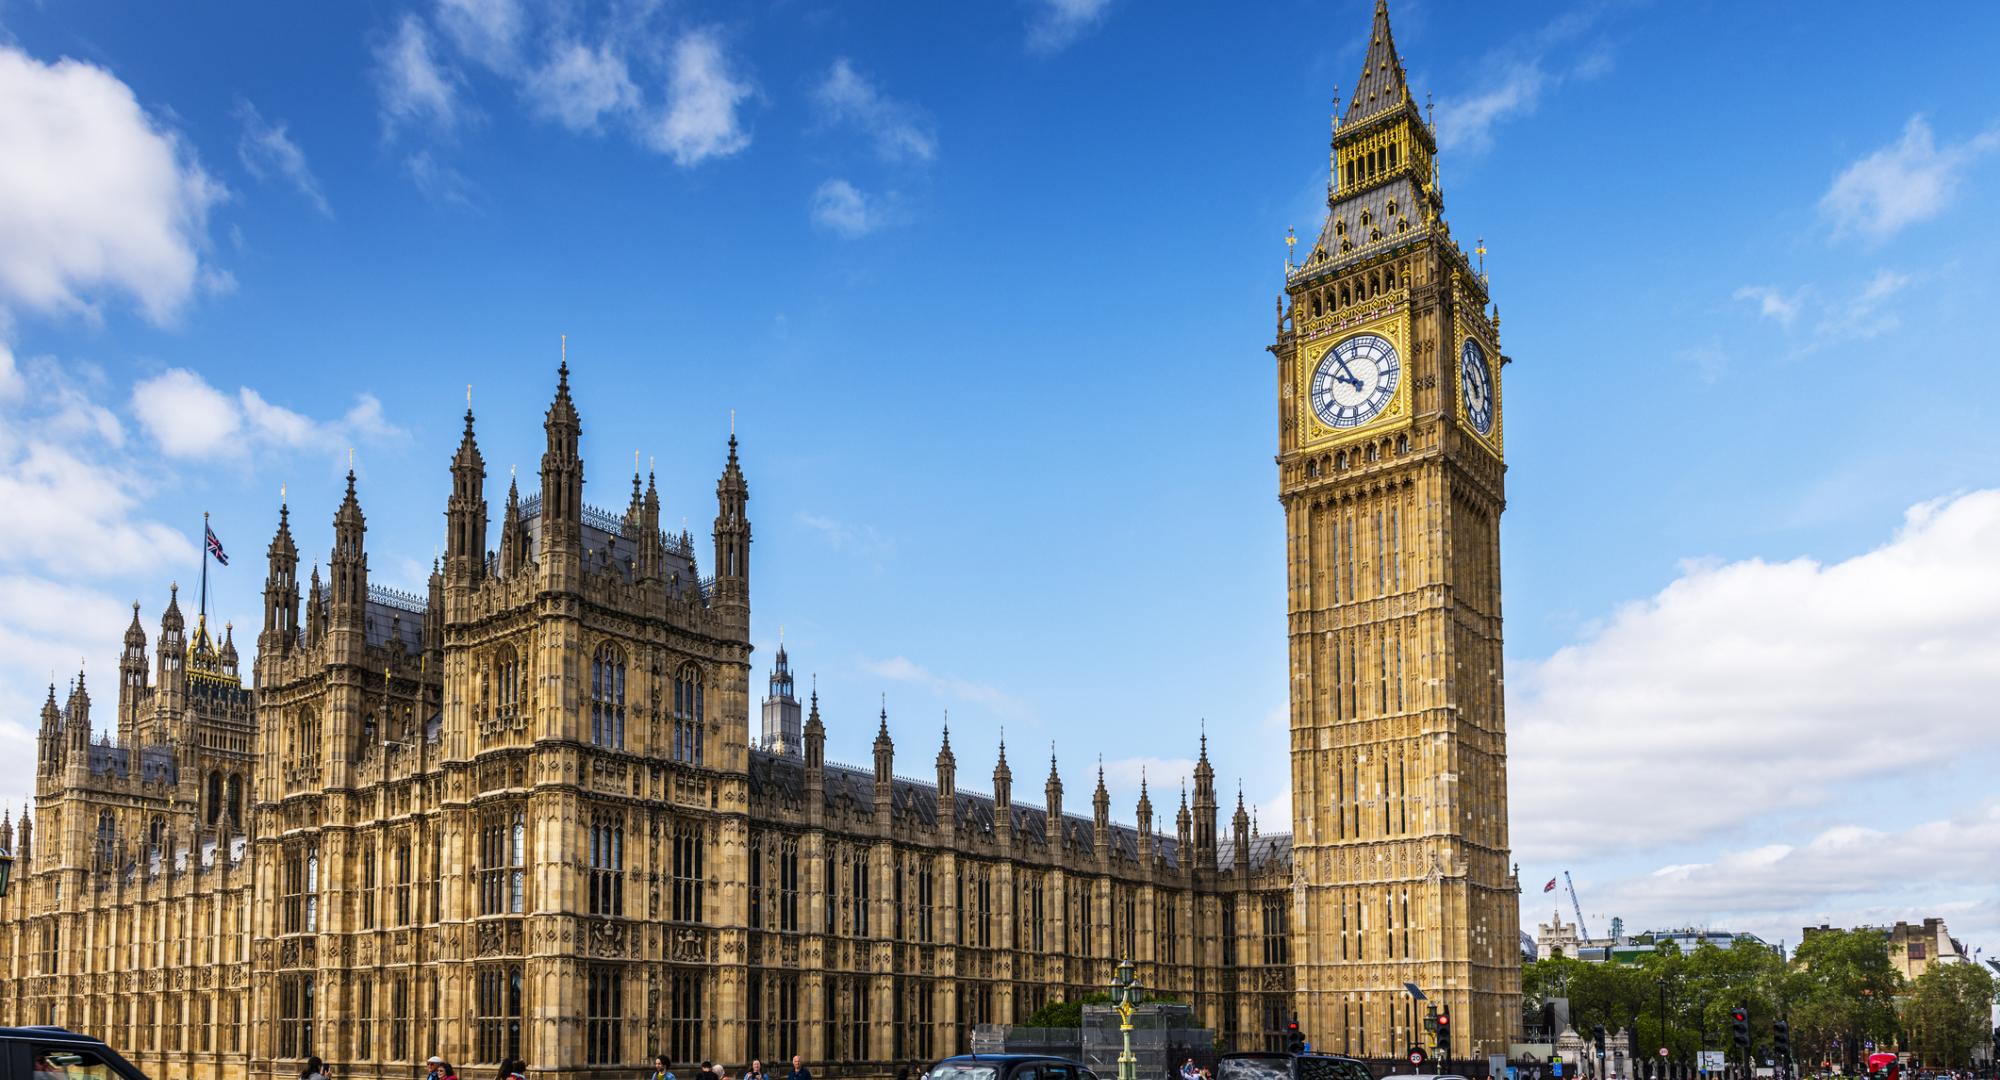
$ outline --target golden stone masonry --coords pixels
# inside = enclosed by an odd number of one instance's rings
[[[0,905],[0,1024],[55,1024],[100,1035],[153,1075],[181,1080],[294,1076],[306,1055],[325,1057],[340,1078],[415,1077],[433,1053],[472,1073],[520,1056],[537,1076],[630,1076],[661,1052],[675,1063],[807,1060],[825,1075],[870,1075],[966,1049],[973,1024],[1021,1022],[1044,1003],[1103,990],[1126,957],[1149,992],[1189,1002],[1228,1047],[1277,1050],[1294,1015],[1318,1050],[1391,1059],[1423,1039],[1411,982],[1452,1012],[1455,1058],[1504,1053],[1519,1024],[1518,883],[1508,864],[1498,528],[1504,498],[1498,325],[1481,271],[1450,238],[1432,165],[1436,141],[1408,90],[1379,4],[1362,77],[1334,135],[1327,224],[1288,273],[1275,344],[1280,496],[1287,521],[1293,834],[1259,833],[1239,796],[1226,832],[1206,744],[1167,834],[1143,784],[1132,826],[1115,824],[1100,768],[1088,814],[1068,813],[1053,754],[1040,805],[1015,802],[1004,743],[989,793],[960,790],[948,731],[925,781],[898,776],[887,710],[858,721],[877,729],[870,768],[828,763],[818,695],[801,700],[781,645],[752,737],[749,493],[733,433],[717,488],[712,550],[662,530],[655,480],[636,473],[622,514],[587,507],[566,361],[547,415],[538,493],[509,486],[494,549],[472,411],[450,468],[446,550],[423,597],[370,585],[360,493],[350,471],[324,579],[315,564],[303,589],[286,507],[277,512],[251,686],[244,686],[232,630],[188,625],[172,590],[151,651],[137,604],[118,666],[115,724],[96,737],[83,673],[42,707],[33,812],[0,824],[0,843],[21,857],[13,889]]]

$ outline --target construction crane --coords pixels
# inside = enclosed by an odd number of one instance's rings
[[[1569,871],[1565,869],[1563,873],[1564,881],[1571,898],[1577,921],[1577,928],[1580,939],[1587,941],[1590,937],[1584,922],[1584,918],[1581,908]]]

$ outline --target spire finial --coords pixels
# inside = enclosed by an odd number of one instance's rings
[[[560,336],[560,353],[559,376],[563,381],[566,381],[567,370],[566,357],[566,333]]]
[[[351,475],[354,465],[354,449],[351,445],[347,450],[347,454],[349,469]]]

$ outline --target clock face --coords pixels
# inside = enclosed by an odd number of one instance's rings
[[[1359,427],[1376,417],[1392,400],[1400,379],[1400,361],[1396,350],[1388,340],[1374,334],[1361,334],[1343,340],[1324,353],[1312,377],[1310,392],[1312,408],[1321,422],[1332,428],[1345,429]]]
[[[1493,387],[1489,363],[1482,347],[1469,337],[1464,343],[1461,354],[1461,387],[1466,419],[1480,435],[1491,434],[1493,419]]]

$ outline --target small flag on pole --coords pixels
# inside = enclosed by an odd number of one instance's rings
[[[220,565],[228,566],[228,559],[220,541],[211,528],[205,525],[205,540],[208,551]]]
[[[1557,878],[1552,877],[1544,887],[1543,892],[1546,893],[1554,891],[1558,882]],[[212,532],[211,539],[212,541]]]

